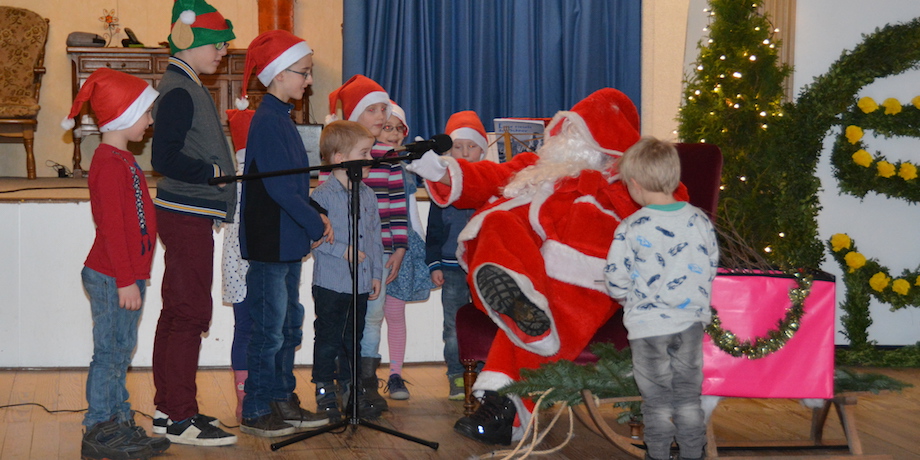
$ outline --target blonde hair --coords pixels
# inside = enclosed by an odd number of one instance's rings
[[[627,150],[618,162],[618,168],[621,180],[626,181],[633,179],[644,189],[652,192],[673,193],[679,185],[680,179],[680,161],[675,147],[672,143],[647,136],[642,138]]]
[[[321,158],[324,164],[328,164],[332,163],[332,158],[335,153],[346,153],[356,145],[360,141],[364,139],[375,139],[368,129],[356,122],[341,120],[330,123],[323,128],[320,138],[320,152]]]

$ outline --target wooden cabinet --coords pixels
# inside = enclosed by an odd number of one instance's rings
[[[132,74],[151,83],[155,89],[168,64],[169,50],[165,48],[120,48],[68,47],[67,51],[70,57],[72,66],[72,97],[75,97],[79,89],[93,71],[105,67]],[[234,108],[234,99],[240,96],[245,62],[246,49],[231,49],[214,75],[199,75],[205,87],[209,90],[221,116],[225,132],[229,135],[225,111]],[[83,110],[75,120],[76,124],[73,131],[74,150],[73,157],[73,171],[81,171],[81,142],[84,137],[100,133],[87,103]],[[308,88],[302,100],[296,101],[292,116],[295,123],[304,124],[308,123],[310,89]],[[255,110],[267,90],[252,74],[247,90],[251,108]]]

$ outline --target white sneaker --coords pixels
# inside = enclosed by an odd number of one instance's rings
[[[156,434],[167,434],[167,429],[173,422],[168,415],[159,410],[156,410],[153,419],[152,431]],[[219,428],[220,424],[219,420],[213,417],[202,414],[198,414],[198,417],[203,418],[206,422],[215,427]]]
[[[235,444],[238,440],[237,436],[226,432],[210,424],[205,417],[199,414],[191,418],[182,422],[177,422],[173,421],[168,425],[166,436],[172,443],[202,446],[222,446]]]

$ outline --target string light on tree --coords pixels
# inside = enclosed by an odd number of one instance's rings
[[[699,56],[693,66],[696,70],[687,77],[678,133],[683,142],[706,142],[719,146],[724,154],[723,180],[745,186],[724,187],[718,211],[719,219],[731,223],[742,232],[741,236],[755,248],[771,248],[769,259],[783,266],[787,245],[778,235],[781,229],[792,228],[766,206],[776,199],[792,199],[776,191],[779,184],[766,178],[766,172],[784,168],[781,164],[766,164],[778,160],[763,153],[765,141],[780,117],[784,93],[782,81],[790,72],[789,67],[779,64],[774,35],[776,28],[757,11],[759,3],[740,0],[710,0],[702,13],[707,15],[706,35],[699,44]],[[774,204],[774,209],[787,209],[784,205]],[[764,212],[751,212],[750,209],[764,209]]]

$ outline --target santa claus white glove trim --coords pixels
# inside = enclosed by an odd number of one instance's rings
[[[407,170],[414,173],[423,178],[432,182],[438,182],[443,178],[447,171],[447,164],[440,156],[432,151],[428,151],[419,159],[413,161],[406,166]]]

